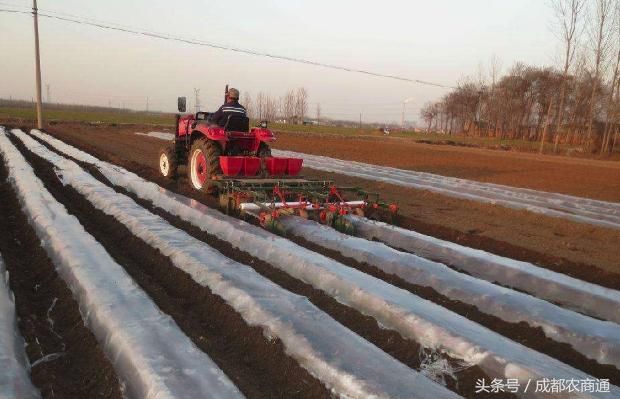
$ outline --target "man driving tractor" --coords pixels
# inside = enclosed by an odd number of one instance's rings
[[[210,120],[214,124],[215,124],[221,127],[225,126],[228,120],[229,116],[234,115],[246,116],[246,111],[244,107],[238,102],[239,98],[239,91],[234,88],[229,88],[226,97],[226,103],[221,106],[216,112],[211,115]]]

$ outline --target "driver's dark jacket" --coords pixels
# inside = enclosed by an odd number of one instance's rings
[[[228,102],[223,105],[214,113],[210,117],[211,122],[220,126],[223,127],[225,126],[229,116],[232,115],[237,115],[246,116],[246,109],[237,101],[232,102]]]

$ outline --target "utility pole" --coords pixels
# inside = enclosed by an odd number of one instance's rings
[[[42,130],[43,126],[42,108],[41,79],[40,57],[39,44],[38,16],[37,0],[33,0],[34,33],[35,37],[35,57],[36,79],[36,90],[37,104],[36,108],[37,116],[37,128]]]
[[[362,127],[362,114],[360,111],[359,118],[359,129],[363,128]]]
[[[51,95],[50,84],[46,84],[47,99],[47,103],[50,104],[51,102]]]
[[[146,100],[146,112],[149,112],[149,98],[147,95]]]
[[[194,88],[195,102],[195,111],[196,113],[200,111],[200,98],[199,100],[200,89],[196,88]]]

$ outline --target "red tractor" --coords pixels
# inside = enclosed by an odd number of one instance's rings
[[[182,164],[187,164],[187,176],[191,184],[195,189],[208,192],[215,192],[217,187],[216,180],[220,180],[224,176],[238,175],[241,171],[246,177],[255,177],[261,170],[261,160],[272,156],[268,142],[274,141],[275,137],[264,122],[258,127],[249,128],[249,119],[245,116],[234,116],[229,118],[225,126],[221,127],[210,123],[209,119],[210,113],[204,112],[197,112],[196,114],[176,115],[175,143],[160,150],[159,159],[160,173],[166,177],[174,177],[178,166]],[[186,112],[186,98],[181,96],[178,100],[178,112]]]
[[[351,212],[359,214],[375,214],[382,208],[389,210],[388,214],[395,215],[396,205],[388,205],[378,200],[378,195],[365,192],[357,188],[337,188],[332,181],[309,180],[299,176],[304,159],[272,157],[269,143],[276,140],[273,132],[267,128],[267,123],[262,121],[258,127],[251,127],[247,116],[236,115],[229,117],[224,127],[211,124],[209,120],[210,113],[198,112],[194,114],[176,115],[176,125],[174,142],[159,151],[159,171],[166,178],[175,178],[178,166],[185,165],[188,179],[192,187],[198,190],[219,195],[221,208],[228,214],[249,213],[259,217],[261,223],[273,226],[280,213],[296,214],[305,217],[312,217],[340,228],[341,216]],[[186,111],[186,98],[181,96],[178,100],[178,109],[181,114]],[[347,231],[351,226],[343,226]],[[345,192],[349,198],[344,198]]]

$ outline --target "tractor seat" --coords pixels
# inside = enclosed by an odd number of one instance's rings
[[[247,116],[239,115],[229,115],[226,123],[223,129],[227,132],[249,132],[249,119]]]

